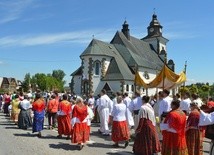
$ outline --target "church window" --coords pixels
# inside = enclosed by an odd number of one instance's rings
[[[134,85],[131,86],[131,90],[133,93],[134,89]]]
[[[100,63],[101,62],[97,61],[95,63],[95,75],[99,75],[100,73]]]
[[[126,85],[126,91],[129,91],[129,85]]]

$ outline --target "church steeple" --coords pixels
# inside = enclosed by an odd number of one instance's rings
[[[152,21],[151,21],[149,26],[147,27],[148,37],[157,37],[162,36],[162,28],[163,28],[160,24],[157,18],[157,15],[154,13],[152,17]]]
[[[128,26],[129,28],[129,26],[126,20],[125,20],[123,25],[121,26],[123,26],[122,30],[121,30],[128,40],[130,40],[130,34]]]
[[[147,31],[148,33],[146,37],[142,38],[142,40],[147,42],[151,45],[152,45],[154,49],[157,53],[157,54],[161,54],[162,49],[163,50],[167,51],[166,46],[166,44],[169,40],[163,37],[162,34],[162,28],[163,28],[157,18],[157,16],[155,13],[152,15],[152,19],[148,27],[147,26]]]

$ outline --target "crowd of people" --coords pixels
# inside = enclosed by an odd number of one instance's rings
[[[90,126],[92,122],[101,123],[98,132],[104,136],[110,136],[114,143],[112,147],[118,148],[123,143],[125,149],[129,144],[132,137],[134,141],[133,150],[134,155],[151,155],[160,153],[163,155],[203,155],[203,140],[205,136],[206,126],[214,123],[214,113],[210,110],[214,108],[214,103],[211,98],[204,104],[197,94],[191,94],[188,92],[177,94],[171,97],[169,91],[165,89],[152,97],[146,96],[142,96],[137,90],[131,99],[128,93],[115,92],[113,99],[108,96],[106,90],[102,89],[96,100],[92,94],[82,97],[74,95],[70,95],[65,93],[60,95],[57,91],[52,92],[45,99],[39,91],[34,94],[28,93],[0,94],[0,106],[7,117],[10,116],[12,121],[21,129],[25,130],[32,126],[32,133],[36,132],[38,137],[42,137],[42,132],[44,125],[45,115],[48,119],[48,129],[58,128],[58,139],[64,136],[73,143],[77,144],[80,150],[81,150],[90,137]],[[134,130],[134,133],[130,132]]]

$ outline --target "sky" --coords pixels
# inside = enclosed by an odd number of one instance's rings
[[[64,71],[66,75],[64,79],[67,86],[71,79],[70,74],[76,70],[81,64],[80,55],[87,47],[93,38],[107,42],[110,42],[117,31],[121,31],[123,22],[126,20],[129,24],[130,34],[135,37],[140,39],[147,35],[147,28],[152,19],[154,11],[160,23],[163,27],[163,36],[170,40],[167,44],[167,57],[175,62],[175,72],[179,74],[183,69],[187,61],[187,84],[199,82],[214,84],[214,72],[213,68],[214,52],[213,45],[214,47],[214,16],[214,1],[210,0],[205,1],[197,0],[181,0],[177,1],[167,0],[107,0],[14,0],[0,0],[0,77],[13,77],[19,80],[23,80],[26,74],[30,73],[31,76],[37,73],[43,73],[47,74],[59,69]]]

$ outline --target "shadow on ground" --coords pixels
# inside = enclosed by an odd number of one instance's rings
[[[21,133],[17,134],[19,133],[14,133],[14,136],[29,137],[37,137],[37,134],[33,134],[29,132],[27,133],[23,133],[19,134]]]
[[[97,143],[90,144],[87,144],[88,147],[92,147],[105,148],[115,148],[113,146],[109,144],[99,143],[95,142]]]
[[[20,129],[16,126],[8,126],[4,128],[7,129],[17,129],[15,130]],[[1,125],[1,124],[0,123],[0,125]]]
[[[71,145],[67,143],[61,143],[57,144],[49,144],[50,149],[51,148],[58,149],[68,150],[73,151],[71,150],[75,151],[80,149],[79,148],[77,145]]]
[[[113,153],[115,152],[109,152],[105,154],[112,155],[122,155],[120,154],[125,155],[133,155],[133,153],[132,152],[124,151],[121,151],[117,152]]]

